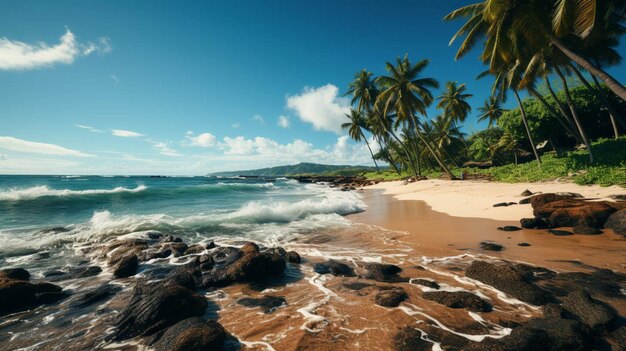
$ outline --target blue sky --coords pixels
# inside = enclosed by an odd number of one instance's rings
[[[243,169],[307,161],[340,164],[369,164],[367,149],[348,140],[337,127],[347,103],[342,96],[355,71],[365,68],[377,74],[384,74],[384,63],[407,53],[413,61],[428,57],[432,62],[424,73],[444,83],[451,79],[468,85],[472,106],[479,107],[488,95],[490,82],[473,79],[483,69],[475,51],[459,62],[454,61],[456,46],[448,47],[449,40],[461,23],[443,23],[441,18],[451,10],[471,1],[129,1],[4,1],[0,31],[0,173],[91,174],[205,174],[213,171]],[[467,132],[482,128],[471,117],[464,127]],[[619,79],[626,75],[623,66],[611,71]],[[436,111],[431,109],[429,117],[435,117]]]

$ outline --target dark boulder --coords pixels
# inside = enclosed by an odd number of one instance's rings
[[[433,289],[438,289],[440,288],[439,284],[435,281],[424,279],[412,279],[411,278],[410,283],[427,287]]]
[[[3,278],[19,280],[23,280],[27,281],[30,277],[30,273],[26,270],[22,268],[10,268],[8,269],[4,269],[0,271],[0,279]]]
[[[393,342],[393,349],[396,351],[430,351],[433,347],[433,343],[422,339],[422,332],[411,327],[405,327],[398,332],[394,337]]]
[[[515,226],[504,226],[502,227],[498,227],[497,229],[501,231],[505,231],[509,232],[514,231],[518,231],[522,229],[522,228]]]
[[[113,268],[113,273],[115,277],[120,278],[125,278],[134,275],[137,271],[139,263],[137,255],[133,254],[122,257],[119,260]]]
[[[321,263],[316,263],[313,268],[316,273],[323,274],[331,274],[337,276],[355,276],[354,270],[349,266],[347,264],[343,263],[333,260],[328,260],[327,262]]]
[[[518,243],[517,245],[522,247],[526,247],[531,246],[531,244],[524,242],[520,242],[522,243]]]
[[[364,271],[363,278],[383,282],[395,282],[408,281],[408,278],[403,278],[398,275],[402,270],[401,268],[395,265],[390,264],[370,263],[364,263],[361,267]]]
[[[602,231],[599,229],[584,225],[581,225],[573,227],[573,231],[575,234],[588,235],[597,235],[602,234]]]
[[[479,244],[482,249],[488,251],[494,251],[499,252],[497,251],[501,251],[505,248],[503,246],[492,242],[480,242]]]
[[[91,290],[81,293],[72,297],[71,301],[69,302],[71,307],[78,308],[82,308],[87,307],[111,297],[120,291],[122,287],[109,284],[105,284]]]
[[[238,300],[237,303],[243,306],[251,308],[256,307],[260,307],[263,312],[267,314],[271,313],[279,307],[287,304],[284,297],[267,295],[260,298],[243,298]]]
[[[70,267],[63,271],[54,271],[55,274],[49,274],[53,272],[48,272],[44,273],[44,277],[46,277],[48,281],[59,281],[89,277],[99,275],[102,271],[101,267],[96,266],[89,266],[85,267]]]
[[[142,283],[135,286],[130,302],[120,314],[115,323],[117,330],[115,334],[115,340],[124,340],[139,336],[148,336],[160,331],[186,318],[203,315],[208,304],[203,296],[180,285],[165,280],[147,285]]]
[[[398,288],[394,287],[394,288],[382,290],[376,294],[375,299],[376,304],[385,307],[397,307],[400,303],[408,298],[406,291],[402,288]]]
[[[569,293],[566,297],[562,299],[563,303],[563,308],[575,316],[584,323],[594,329],[603,329],[610,325],[617,317],[615,312],[608,306],[592,298],[586,291],[580,290]]]
[[[497,203],[492,206],[494,207],[508,207],[509,205],[509,203],[507,202],[500,202],[502,203]]]
[[[197,254],[199,254],[205,251],[206,249],[204,245],[202,244],[195,244],[188,247],[187,248],[184,252],[184,255]]]
[[[519,221],[521,222],[520,223],[522,228],[531,229],[546,229],[551,228],[551,226],[550,222],[545,219],[541,218],[524,218]]]
[[[487,302],[478,296],[470,292],[464,291],[448,292],[450,291],[434,291],[432,292],[427,292],[423,293],[423,298],[430,300],[454,309],[463,308],[475,312],[489,312],[492,310],[492,306]]]
[[[526,198],[525,198],[521,200],[519,200],[518,204],[529,204],[531,203],[531,199],[532,198],[528,197]]]
[[[269,248],[264,252],[271,253],[284,257],[286,254],[287,253],[285,249],[281,247],[275,247],[273,248]]]
[[[553,299],[550,294],[534,284],[526,277],[513,267],[509,265],[498,265],[482,261],[474,261],[465,272],[466,276],[492,286],[522,301],[535,305],[542,305],[549,302]]]
[[[59,286],[49,283],[33,283],[23,280],[4,278],[0,278],[0,315],[4,315],[10,313],[27,309],[43,304],[47,304],[55,302],[65,297],[66,295]]]
[[[288,263],[292,263],[297,264],[301,263],[301,258],[299,254],[295,251],[289,251],[285,254],[285,258]]]
[[[617,234],[624,235],[626,236],[626,208],[616,212],[611,215],[605,223],[604,228],[611,229]]]
[[[198,317],[192,317],[181,321],[168,328],[158,339],[154,344],[155,351],[177,351],[200,350],[221,350],[226,339],[227,335],[224,329],[218,322],[211,320],[205,321]]]
[[[548,230],[548,232],[556,236],[570,236],[574,234],[575,233],[569,232],[571,231],[561,230],[552,229]]]
[[[527,189],[521,193],[520,196],[528,197],[529,196],[533,195],[533,191],[532,193],[529,189]]]

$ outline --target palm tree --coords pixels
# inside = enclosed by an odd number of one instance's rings
[[[500,102],[497,97],[492,95],[485,101],[483,106],[478,108],[478,111],[482,114],[478,118],[479,123],[488,119],[488,126],[490,127],[497,122],[497,121],[502,115],[506,110],[502,109]]]
[[[369,112],[366,121],[369,131],[371,132],[378,143],[381,147],[380,153],[381,153],[383,159],[387,161],[394,169],[398,174],[402,174],[401,173],[397,166],[397,163],[393,157],[390,152],[391,148],[390,144],[391,144],[389,133],[387,133],[387,126],[391,124],[391,121],[378,118],[376,114],[371,111]]]
[[[517,153],[523,151],[519,147],[519,143],[511,133],[505,132],[502,136],[493,150],[493,154],[498,151],[503,151],[501,152],[509,153],[509,152],[513,154],[514,158],[515,165],[518,165],[518,160]]]
[[[432,78],[419,78],[420,74],[430,62],[427,60],[420,61],[414,65],[410,62],[407,55],[402,59],[398,58],[395,66],[389,62],[386,63],[386,68],[390,75],[377,77],[376,82],[383,90],[376,101],[376,105],[378,109],[382,110],[384,115],[393,111],[398,119],[401,123],[407,122],[414,127],[416,135],[422,142],[430,152],[444,172],[452,179],[456,178],[437,154],[432,146],[421,134],[419,130],[421,124],[419,120],[416,116],[418,114],[425,116],[427,107],[433,102],[433,97],[430,88],[439,88],[438,82]]]
[[[448,14],[444,19],[449,20],[466,17],[466,22],[452,38],[451,43],[461,36],[466,36],[456,55],[457,59],[463,56],[483,38],[486,38],[482,57],[483,61],[488,62],[491,71],[496,71],[498,66],[513,62],[519,58],[517,50],[524,49],[533,53],[553,47],[557,48],[563,54],[601,80],[618,96],[626,101],[626,88],[607,72],[570,48],[572,42],[576,43],[582,40],[598,40],[598,36],[618,36],[624,17],[626,6],[625,0],[502,0],[487,0],[483,2],[462,7]]]
[[[352,95],[353,97],[351,103],[353,105],[357,104],[357,111],[363,113],[371,109],[378,95],[378,91],[372,79],[373,74],[365,69],[364,69],[354,74],[354,80],[349,85],[349,89],[343,96]]]
[[[357,142],[364,140],[366,144],[376,168],[378,174],[380,172],[379,168],[374,157],[374,155],[367,139],[367,138],[362,130],[367,128],[366,124],[366,120],[358,110],[351,109],[349,114],[346,115],[350,121],[342,124],[341,127],[348,130],[348,134],[350,138]]]
[[[437,98],[439,101],[436,108],[442,109],[446,115],[452,117],[454,123],[460,122],[464,122],[466,118],[471,111],[471,107],[466,100],[474,96],[465,92],[467,88],[465,84],[457,85],[457,82],[450,81],[446,83],[444,94]]]

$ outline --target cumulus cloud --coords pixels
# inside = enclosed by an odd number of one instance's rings
[[[104,133],[104,131],[102,130],[97,129],[90,126],[79,124],[75,124],[76,127],[87,130],[91,132],[98,133]]]
[[[265,121],[263,117],[262,116],[257,114],[252,117],[253,120],[256,121],[261,124],[265,124]]]
[[[194,133],[190,131],[191,132],[187,132],[186,139],[190,141],[185,145],[190,146],[204,147],[206,148],[215,146],[216,142],[216,137],[212,134],[207,132],[194,136]]]
[[[0,139],[0,149],[4,149],[19,152],[36,154],[49,155],[74,156],[93,156],[79,151],[75,150],[52,144],[29,141],[7,136],[2,136]]]
[[[143,136],[143,134],[132,131],[117,129],[112,129],[111,131],[112,135],[120,137],[130,137],[134,138],[135,137],[139,137]]]
[[[288,128],[290,124],[289,118],[281,115],[281,116],[278,117],[278,125],[283,128]]]
[[[349,112],[350,104],[349,99],[338,96],[339,90],[335,85],[328,84],[317,88],[305,87],[304,91],[300,94],[287,97],[287,107],[295,111],[298,117],[304,122],[312,124],[316,130],[330,131],[338,134],[342,134],[341,124],[347,121],[345,114]]]
[[[96,52],[103,54],[111,52],[112,48],[109,38],[100,38],[98,43],[95,44],[90,42],[84,44],[77,42],[76,37],[68,28],[60,38],[58,44],[50,46],[45,43],[30,44],[15,40],[11,40],[5,37],[0,38],[0,70],[27,70],[43,68],[52,66],[56,64],[72,64],[79,56],[86,56]]]
[[[245,139],[242,135],[234,138],[224,137],[224,142],[222,146],[226,155],[249,155],[254,153],[254,145],[252,141]]]
[[[170,148],[168,144],[164,142],[159,142],[148,140],[147,141],[152,144],[154,148],[158,150],[160,154],[167,156],[179,157],[182,156],[179,152],[175,150]]]

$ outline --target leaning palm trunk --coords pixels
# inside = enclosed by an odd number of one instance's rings
[[[384,144],[384,148],[383,149],[385,155],[386,153],[389,162],[392,166],[398,175],[401,175],[401,172],[396,163],[396,162],[389,151],[389,145],[385,138],[380,136],[378,136],[378,140],[379,144]]]
[[[570,115],[564,110],[564,105],[556,94],[551,85],[549,78],[546,75],[545,80],[548,89],[552,97],[555,101],[559,110],[567,123],[570,127],[570,130],[575,131],[576,127],[572,121]],[[573,136],[576,138],[577,142],[582,143],[582,140],[576,131]]]
[[[570,66],[579,79],[587,89],[597,97],[607,110],[612,127],[614,135],[614,139],[619,139],[619,133],[615,116],[615,112],[605,97],[601,90],[597,90],[591,86],[589,82],[586,80],[582,74],[574,65],[570,64]]]
[[[591,62],[570,50],[562,44],[559,40],[550,35],[551,43],[559,49],[564,54],[573,61],[604,82],[609,89],[610,89],[623,100],[626,101],[626,87],[625,87],[613,77],[605,71],[600,68],[595,66]]]
[[[595,76],[592,76],[595,85],[601,97],[607,101],[607,106],[613,110],[613,116],[616,120],[618,124],[622,127],[622,129],[626,131],[626,123],[622,115],[614,111],[614,110],[613,106],[606,95],[601,86],[599,82]]]
[[[533,139],[530,131],[526,116],[525,110],[523,106],[522,102],[516,89],[513,89],[514,94],[516,97],[520,110],[523,123],[532,149],[536,159],[539,165],[541,165],[541,159],[538,153]]]
[[[433,148],[430,144],[428,140],[425,139],[423,135],[419,132],[418,127],[420,127],[419,123],[416,119],[412,112],[410,113],[412,122],[415,126],[416,132],[418,136],[436,161],[444,172],[453,180],[457,179],[437,154]]]
[[[386,132],[390,135],[391,135],[394,140],[396,140],[407,156],[407,158],[416,176],[419,176],[417,169],[411,157],[411,155],[406,146],[397,136],[391,129],[387,127],[384,120],[380,116],[377,118],[381,118],[381,123]]]
[[[368,141],[367,142],[367,138],[361,130],[361,134],[363,138],[364,139],[371,156],[372,159],[375,165],[378,174],[379,172],[380,174],[380,170],[374,157],[374,155],[372,151]]]
[[[574,120],[585,145],[589,153],[590,163],[594,163],[594,157],[589,140],[586,134],[578,117],[577,111],[572,100],[567,82],[565,77],[559,68],[555,66],[555,71],[562,81],[563,87],[568,104]]]
[[[533,88],[528,88],[529,92],[539,100],[546,108],[556,119],[566,131],[569,134],[578,139],[578,134],[564,121],[564,117],[554,110],[553,106],[548,103],[542,95]]]

